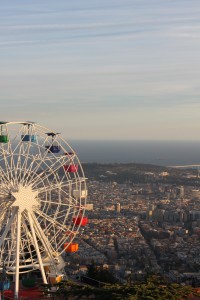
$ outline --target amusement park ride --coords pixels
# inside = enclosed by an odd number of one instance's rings
[[[0,257],[1,273],[5,272],[9,278],[11,275],[14,279],[14,298],[18,300],[20,278],[22,278],[22,284],[29,286],[31,283],[29,274],[35,270],[40,270],[42,279],[44,284],[51,283],[56,283],[63,279],[65,263],[63,257],[64,252],[74,252],[78,250],[78,245],[74,240],[78,233],[80,227],[86,225],[88,221],[85,212],[87,194],[86,179],[80,162],[77,156],[68,143],[61,138],[60,134],[51,131],[33,122],[24,122],[0,122]],[[0,280],[0,288],[5,290],[10,287],[5,285],[1,288],[2,283]]]

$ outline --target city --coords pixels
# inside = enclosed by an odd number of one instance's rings
[[[200,263],[200,190],[198,189],[200,182],[197,171],[193,169],[177,171],[173,169],[164,170],[160,173],[160,168],[156,171],[154,166],[154,172],[143,172],[143,183],[134,184],[131,180],[120,183],[112,180],[117,173],[108,170],[103,174],[107,179],[103,181],[101,174],[98,180],[88,180],[89,195],[86,215],[90,218],[88,225],[82,228],[80,235],[77,239],[79,249],[78,253],[67,254],[65,258],[68,263],[67,270],[68,274],[76,276],[86,274],[88,265],[93,264],[102,265],[113,272],[121,283],[125,283],[129,280],[142,280],[149,274],[158,274],[163,276],[171,282],[184,283],[196,286],[200,285],[200,275],[199,271]],[[173,183],[168,183],[175,172],[176,178]],[[105,174],[113,174],[111,181]]]

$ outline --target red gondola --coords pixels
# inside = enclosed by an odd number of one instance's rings
[[[64,165],[64,170],[67,172],[77,172],[78,170],[78,165]]]
[[[86,217],[82,217],[82,214],[81,216],[75,217],[73,217],[73,222],[75,225],[86,226],[88,223],[88,218]]]

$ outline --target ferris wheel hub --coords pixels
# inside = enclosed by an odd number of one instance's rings
[[[28,210],[26,211],[30,212],[37,207],[41,206],[37,198],[38,194],[38,192],[32,190],[32,186],[27,186],[19,185],[17,191],[11,193],[12,195],[15,199],[12,205],[12,207],[18,207],[21,212],[23,212],[24,210]]]

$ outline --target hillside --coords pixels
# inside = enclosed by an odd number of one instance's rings
[[[128,181],[131,181],[137,183],[142,183],[149,182],[157,180],[161,181],[163,180],[169,182],[176,182],[177,180],[180,185],[180,176],[183,172],[182,170],[169,168],[161,166],[145,164],[137,164],[133,163],[125,164],[117,164],[119,163],[111,164],[87,163],[82,164],[85,174],[85,176],[91,180],[114,181],[121,183]],[[169,172],[169,176],[167,178],[163,178],[162,173],[164,172]],[[189,171],[194,173],[194,170]],[[184,183],[187,180],[183,179]]]

